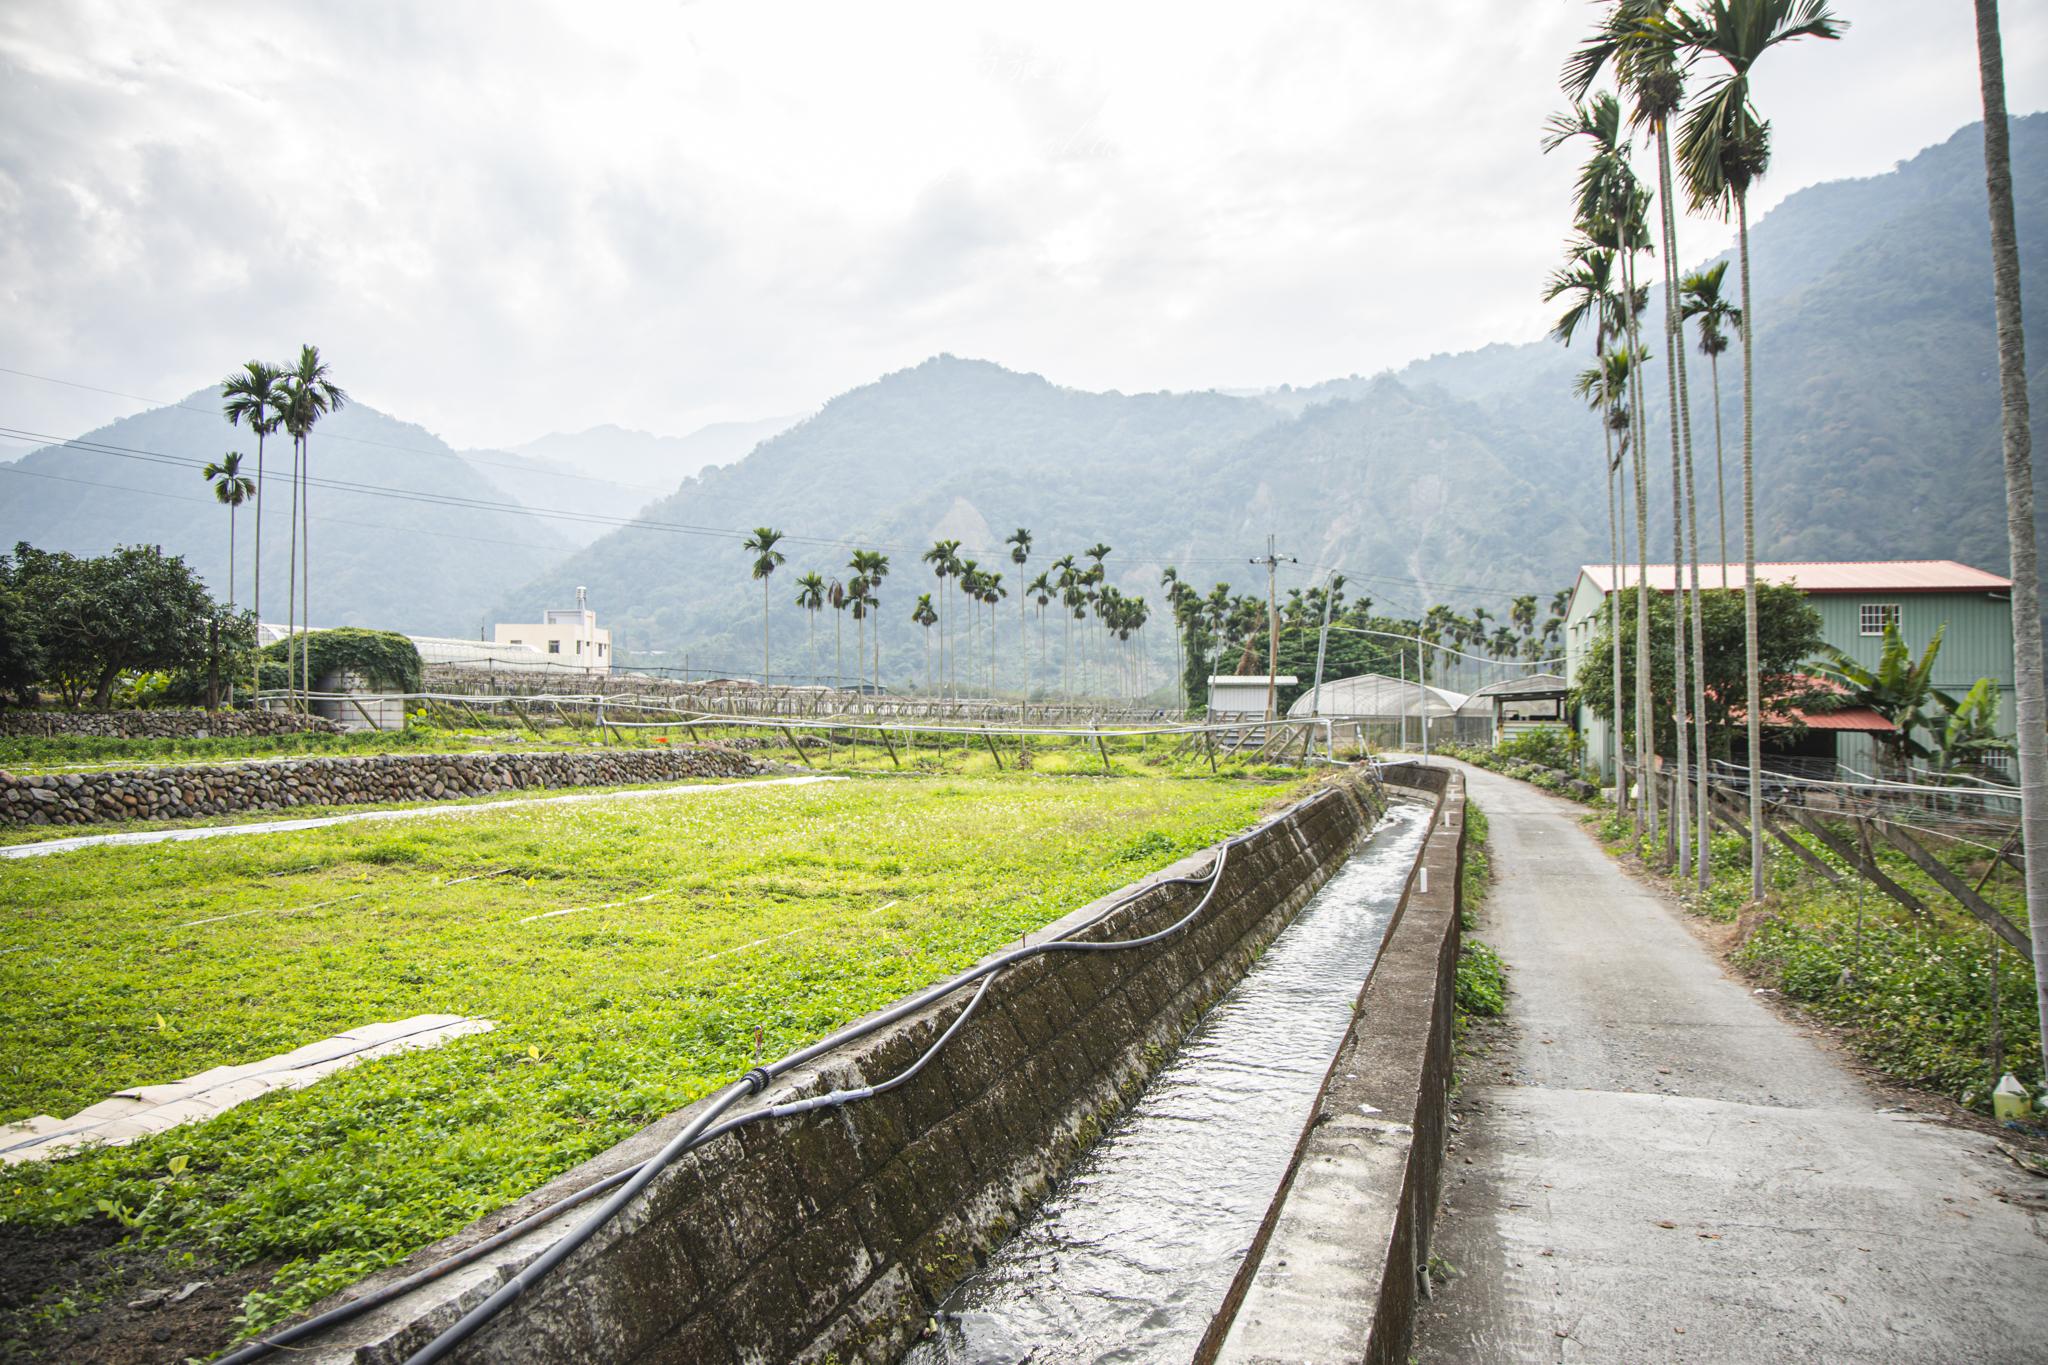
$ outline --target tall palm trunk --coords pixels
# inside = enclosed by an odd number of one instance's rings
[[[1718,354],[1710,354],[1710,369],[1712,376],[1714,411],[1717,498],[1721,575],[1721,587],[1724,591],[1729,587],[1727,571],[1728,560],[1723,451],[1723,427],[1721,391],[1718,380]]]
[[[1022,673],[1019,694],[1020,706],[1029,701],[1031,683],[1031,667],[1028,634],[1027,601],[1028,593],[1019,593],[1019,650]]]
[[[291,520],[288,544],[288,604],[286,672],[288,699],[298,680],[297,657],[299,648],[298,631],[298,570],[300,439],[295,435],[293,439],[293,464],[290,486]],[[288,709],[297,709],[296,700],[288,700]]]
[[[1752,306],[1746,202],[1746,188],[1737,188],[1734,195],[1737,213],[1743,320],[1743,415],[1742,498],[1743,502],[1746,736],[1748,745],[1748,792],[1752,901],[1761,901],[1765,893],[1765,855],[1763,847],[1758,603],[1755,562],[1753,415],[1753,338],[1755,322]]]
[[[1640,323],[1634,308],[1636,290],[1633,251],[1625,252],[1624,284],[1629,346],[1633,358],[1629,377],[1634,434],[1631,444],[1638,560],[1638,577],[1636,601],[1636,679],[1635,698],[1637,763],[1644,789],[1638,809],[1638,837],[1646,832],[1653,843],[1658,835],[1658,798],[1654,779],[1651,660],[1647,575],[1647,494],[1646,419],[1641,371]]]
[[[2020,265],[2017,247],[2001,42],[1996,0],[1976,0],[1980,79],[1985,115],[1985,154],[2000,375],[2003,455],[2007,494],[2007,523],[2011,564],[2016,700],[2026,894],[2044,1058],[2048,1058],[2048,688],[2044,682],[2029,408],[2024,351]]]
[[[261,598],[261,581],[262,559],[261,539],[264,484],[264,434],[260,419],[257,424],[259,453],[255,495],[254,596],[253,608],[259,627],[259,649],[252,653],[252,673],[251,706],[255,707],[255,694],[260,688],[260,625],[262,617]]]
[[[299,544],[301,558],[299,584],[301,599],[300,621],[306,636],[300,654],[302,691],[306,697],[305,708],[309,714],[312,709],[310,678],[310,530],[310,426],[303,440],[300,481],[301,521]]]
[[[1692,608],[1696,606],[1698,569],[1696,530],[1687,526],[1688,495],[1686,489],[1691,453],[1688,394],[1685,387],[1683,330],[1679,311],[1680,299],[1667,120],[1660,118],[1656,124],[1659,183],[1659,210],[1666,341],[1668,418],[1671,434],[1674,577],[1673,618],[1675,777],[1670,818],[1671,837],[1681,878],[1691,873],[1691,825],[1688,627]],[[1684,572],[1691,565],[1691,592],[1687,591]]]
[[[1071,607],[1063,610],[1062,689],[1067,707],[1071,709],[1073,702],[1071,657],[1072,651],[1072,616]]]
[[[843,609],[835,608],[835,665],[833,685],[835,689],[843,688],[844,677],[843,672],[843,621],[845,613]]]
[[[770,646],[769,623],[770,608],[769,595],[769,577],[762,576],[763,596],[763,645],[764,651],[763,684],[765,690],[771,683],[770,665]]]
[[[1620,539],[1619,497],[1618,493],[1619,465],[1613,450],[1613,426],[1604,412],[1602,417],[1604,474],[1607,495],[1613,592],[1609,597],[1608,628],[1612,647],[1613,711],[1610,732],[1610,749],[1616,772],[1616,802],[1618,811],[1626,815],[1631,808],[1627,764],[1622,753],[1622,653],[1620,623],[1621,566],[1623,555]]]

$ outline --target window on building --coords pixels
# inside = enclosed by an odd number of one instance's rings
[[[1865,636],[1882,636],[1887,626],[1897,626],[1900,616],[1900,608],[1898,604],[1864,603],[1860,607],[1860,635]]]
[[[557,654],[561,653],[559,640],[552,639],[548,641],[548,652],[551,654]]]
[[[520,645],[524,642],[516,637],[508,641],[509,644],[514,645]]]
[[[597,644],[597,654],[601,657],[605,654],[606,646],[602,641]]]

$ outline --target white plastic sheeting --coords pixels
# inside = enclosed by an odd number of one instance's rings
[[[1320,689],[1312,687],[1304,691],[1288,709],[1289,719],[1314,715],[1342,717],[1447,717],[1455,715],[1468,699],[1466,694],[1409,680],[1371,673],[1337,680],[1325,680]]]

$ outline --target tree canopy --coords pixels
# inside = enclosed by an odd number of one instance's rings
[[[1774,732],[1796,736],[1805,728],[1795,722],[1780,727],[1793,711],[1824,712],[1841,704],[1835,692],[1800,670],[1823,651],[1822,620],[1795,584],[1758,584],[1759,664],[1763,713]],[[1744,618],[1741,592],[1711,590],[1702,592],[1703,663],[1706,692],[1705,721],[1710,754],[1725,758],[1739,728],[1744,692]],[[1613,719],[1612,650],[1605,614],[1576,673],[1576,700],[1610,723]],[[1657,753],[1670,757],[1674,734],[1671,708],[1673,662],[1669,649],[1652,651],[1653,731]],[[1652,639],[1669,640],[1672,630],[1672,596],[1653,592],[1649,600]],[[1634,634],[1635,589],[1626,589],[1608,600],[1619,605],[1626,639]],[[1621,651],[1625,695],[1635,696],[1634,649]],[[1622,729],[1625,742],[1634,735],[1633,705],[1626,707]]]
[[[169,672],[200,666],[218,646],[221,629],[237,635],[237,623],[214,600],[180,556],[165,555],[158,546],[120,546],[105,556],[87,557],[41,550],[21,541],[11,557],[0,555],[0,587],[17,595],[34,632],[42,682],[53,687],[73,707],[89,696],[94,707],[107,707],[116,681],[124,672]]]

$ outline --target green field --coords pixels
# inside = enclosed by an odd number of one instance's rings
[[[0,1121],[72,1112],[121,1087],[267,1056],[360,1024],[435,1011],[489,1016],[497,1031],[370,1064],[141,1143],[8,1170],[0,1220],[26,1228],[113,1214],[143,1238],[231,1263],[284,1262],[273,1292],[250,1303],[250,1324],[260,1325],[468,1223],[752,1065],[804,1043],[1161,864],[1243,827],[1293,791],[1272,783],[1050,778],[900,778],[565,806],[194,843],[92,850],[0,865]]]

